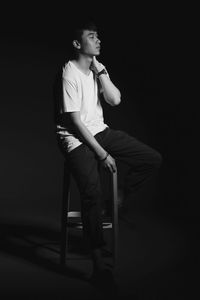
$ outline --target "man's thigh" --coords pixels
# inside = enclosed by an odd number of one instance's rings
[[[151,164],[159,163],[160,159],[161,161],[161,156],[159,152],[144,143],[140,141],[136,138],[123,131],[119,130],[117,130],[109,129],[103,141],[103,145],[108,152],[117,160],[133,164],[136,166],[138,164],[144,163]]]

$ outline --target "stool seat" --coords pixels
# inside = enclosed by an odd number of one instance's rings
[[[64,167],[63,190],[62,208],[61,227],[61,244],[60,259],[60,263],[65,265],[68,249],[68,232],[70,227],[74,229],[82,230],[83,228],[81,217],[81,211],[73,211],[75,210],[70,211],[70,196],[71,174],[66,161]],[[111,187],[112,201],[112,206],[111,221],[108,221],[109,218],[105,218],[107,219],[102,221],[103,229],[112,229],[112,248],[113,264],[116,265],[117,255],[118,233],[118,205],[117,196],[118,198],[117,190],[118,192],[117,185],[117,171],[114,173],[110,173],[112,185]]]

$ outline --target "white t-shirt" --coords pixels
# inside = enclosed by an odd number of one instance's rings
[[[62,83],[63,91],[63,95],[62,100],[59,107],[60,113],[80,111],[80,116],[81,120],[93,136],[98,133],[104,130],[108,126],[104,123],[103,112],[102,107],[100,102],[98,86],[96,77],[92,71],[90,71],[89,75],[84,74],[72,61],[70,61],[64,65],[62,76],[63,84]],[[59,134],[61,139],[64,139],[67,151],[69,152],[76,148],[82,143],[73,133],[73,126],[64,126],[60,124],[57,124],[57,134]]]

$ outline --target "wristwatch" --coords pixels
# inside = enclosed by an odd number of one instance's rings
[[[105,68],[102,70],[98,73],[97,72],[97,77],[98,77],[103,74],[107,74],[107,72]]]

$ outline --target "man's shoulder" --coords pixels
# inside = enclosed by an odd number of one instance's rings
[[[70,81],[71,79],[71,81],[75,81],[77,79],[77,75],[70,60],[66,62],[63,67],[63,73],[62,71],[63,78]]]

